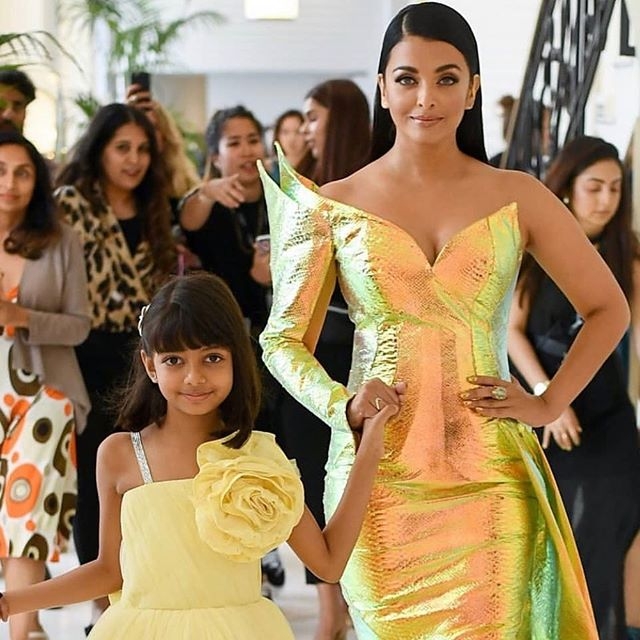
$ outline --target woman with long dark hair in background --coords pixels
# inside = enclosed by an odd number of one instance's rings
[[[640,456],[635,411],[627,393],[626,368],[619,349],[607,359],[586,387],[558,418],[544,426],[542,441],[571,522],[587,581],[601,640],[627,640],[627,625],[635,627],[636,639],[640,631],[640,537]],[[548,170],[544,183],[572,212],[582,229],[614,274],[632,309],[632,341],[635,353],[640,355],[640,246],[631,225],[630,189],[616,147],[599,138],[584,136],[568,142]],[[531,257],[527,256],[524,261],[509,320],[509,354],[518,371],[535,393],[543,393],[580,331],[583,319],[559,288]]]
[[[69,538],[76,501],[75,435],[84,429],[90,404],[73,348],[87,337],[90,325],[83,256],[79,241],[73,230],[60,221],[52,194],[49,172],[45,161],[32,144],[15,130],[0,133],[0,421],[2,437],[0,452],[0,557],[7,587],[13,589],[43,581],[46,563],[59,561],[61,548]],[[19,614],[10,624],[10,640],[47,639],[37,612]]]

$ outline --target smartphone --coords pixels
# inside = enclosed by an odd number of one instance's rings
[[[150,92],[151,88],[151,73],[144,71],[137,71],[131,73],[131,84],[137,84],[142,88],[139,90]]]
[[[255,243],[258,249],[262,253],[269,253],[271,248],[270,245],[270,234],[265,234],[263,235],[258,235],[255,239]]]

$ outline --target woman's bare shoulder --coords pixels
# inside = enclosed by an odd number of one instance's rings
[[[320,194],[328,198],[357,207],[362,193],[366,193],[371,191],[379,180],[380,176],[380,170],[378,161],[374,161],[350,175],[342,179],[331,182],[324,185],[320,188]]]

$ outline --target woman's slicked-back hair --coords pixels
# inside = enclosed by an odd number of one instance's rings
[[[53,197],[49,170],[44,159],[31,142],[15,129],[8,129],[0,133],[0,147],[8,145],[14,145],[22,147],[26,152],[35,168],[35,180],[34,189],[23,220],[8,234],[4,241],[4,250],[10,254],[17,254],[27,259],[38,259],[50,242],[59,236],[60,231],[59,218]]]
[[[406,6],[393,18],[384,35],[378,70],[378,74],[384,74],[392,49],[407,36],[417,36],[425,39],[445,42],[453,46],[464,56],[471,75],[480,74],[478,49],[476,40],[470,26],[463,16],[453,9],[438,2],[428,1]],[[483,162],[488,162],[484,141],[482,114],[482,89],[478,89],[473,107],[465,112],[456,134],[458,147],[464,153]],[[395,127],[388,110],[382,107],[380,90],[378,86],[375,95],[371,160],[377,159],[391,149],[395,136]]]
[[[350,79],[331,79],[316,85],[306,94],[305,99],[312,99],[329,111],[325,131],[325,139],[322,157],[318,159],[312,179],[319,185],[344,178],[363,167],[368,162],[371,142],[371,125],[369,104],[362,90]]]
[[[616,278],[627,298],[631,301],[633,290],[633,264],[640,256],[640,245],[632,226],[632,213],[630,187],[630,181],[615,146],[598,137],[580,136],[567,143],[553,161],[546,174],[544,183],[558,198],[568,202],[569,209],[576,178],[590,167],[601,161],[612,160],[621,168],[622,181],[618,208],[598,239],[600,253]],[[544,277],[544,273],[534,260],[527,254],[523,260],[520,278],[521,295],[535,296]]]
[[[220,415],[225,428],[214,435],[221,436],[236,434],[225,443],[235,449],[243,445],[251,434],[260,405],[260,381],[255,356],[240,308],[227,285],[217,276],[202,271],[185,276],[175,277],[160,288],[153,298],[140,323],[140,349],[148,355],[214,346],[227,348],[231,352],[233,367],[233,385],[229,394],[219,407]],[[121,393],[118,426],[126,430],[137,431],[152,423],[161,425],[166,414],[168,404],[158,388],[148,377],[138,353],[136,351],[129,383]]]

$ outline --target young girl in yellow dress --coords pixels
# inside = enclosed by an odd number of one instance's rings
[[[302,487],[295,466],[285,457],[270,434],[252,430],[260,395],[255,361],[239,307],[224,283],[215,276],[203,273],[174,279],[161,288],[140,317],[140,350],[119,416],[119,425],[128,432],[112,434],[99,448],[97,474],[100,499],[100,551],[97,559],[60,577],[35,586],[5,593],[0,599],[2,619],[23,611],[88,600],[111,593],[112,604],[89,634],[92,640],[197,638],[201,640],[250,640],[258,633],[263,640],[294,638],[288,624],[276,605],[261,596],[260,557],[286,539],[304,563],[326,581],[338,581],[357,538],[383,447],[383,426],[398,410],[396,403],[365,423],[355,464],[339,508],[322,532],[303,503]]]

